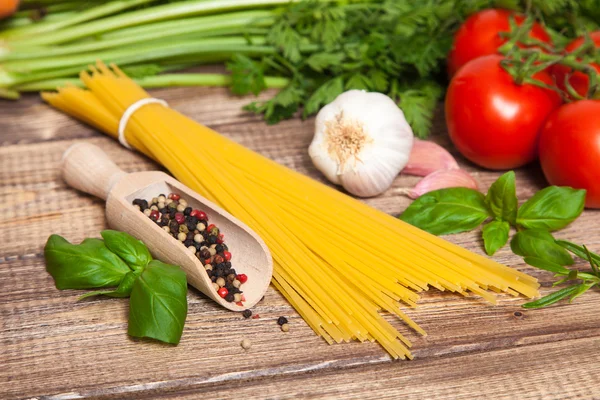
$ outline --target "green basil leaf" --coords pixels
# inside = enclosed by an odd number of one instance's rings
[[[125,262],[107,248],[101,239],[85,239],[80,245],[73,245],[59,235],[51,235],[46,243],[44,251],[46,262],[46,269],[53,276],[57,289],[87,289],[116,286],[121,282],[130,269]]]
[[[552,262],[562,266],[567,265],[572,265],[574,261],[570,254],[563,248],[556,243],[553,237],[549,232],[542,230],[527,230],[516,233],[511,242],[511,248],[514,253],[521,256],[538,258]]]
[[[404,212],[399,218],[404,221],[435,235],[442,235],[467,231],[474,229],[489,217],[490,213],[485,203],[485,196],[476,190],[464,188],[448,188],[430,192],[416,199]]]
[[[139,269],[145,267],[153,259],[147,247],[141,241],[126,233],[113,230],[104,230],[101,234],[105,242],[106,247],[124,260],[133,269]]]
[[[529,308],[533,309],[538,308],[542,308],[553,304],[567,297],[571,296],[576,293],[580,290],[580,284],[567,287],[539,299],[535,301],[526,303],[521,306],[524,308]]]
[[[529,256],[524,258],[524,261],[529,265],[534,266],[534,267],[561,275],[569,275],[572,271],[556,263],[542,258],[534,257]],[[569,280],[569,278],[566,279]]]
[[[516,193],[515,179],[515,175],[514,171],[509,171],[496,180],[490,187],[486,196],[486,202],[490,210],[494,216],[513,225],[516,223],[518,204]]]
[[[573,221],[580,215],[584,208],[586,191],[584,190],[578,190],[568,187],[564,187],[550,186],[538,192],[522,205],[518,211],[517,224],[528,229],[542,229],[552,231],[563,228]]]
[[[79,297],[79,300],[90,297],[99,295],[103,295],[111,297],[124,298],[129,297],[133,287],[135,281],[141,272],[142,271],[130,271],[125,275],[116,290],[96,291],[90,292],[83,295]]]
[[[495,220],[483,226],[483,234],[484,246],[487,254],[491,256],[494,255],[497,250],[501,248],[507,243],[509,234],[510,226],[508,222]]]
[[[130,298],[129,326],[128,333],[132,336],[153,338],[164,342],[176,344],[180,341],[187,313],[187,285],[185,273],[178,267],[163,263],[157,260],[152,260],[134,283]]]

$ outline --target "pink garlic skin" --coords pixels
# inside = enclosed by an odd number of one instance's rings
[[[428,141],[414,139],[413,145],[407,166],[400,172],[408,175],[425,176],[439,170],[452,170],[459,169],[457,162],[447,150],[435,143]]]
[[[432,173],[421,179],[413,189],[409,189],[406,193],[411,199],[415,199],[429,192],[440,189],[455,187],[463,187],[473,189],[477,189],[478,185],[472,176],[463,170],[459,169],[453,169],[451,170],[439,170]]]

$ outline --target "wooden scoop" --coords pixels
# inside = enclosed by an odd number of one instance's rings
[[[65,180],[69,185],[79,190],[106,200],[106,217],[109,225],[114,229],[126,232],[144,242],[156,259],[179,266],[187,273],[187,282],[225,308],[235,311],[242,311],[255,305],[263,296],[270,282],[273,268],[271,255],[264,242],[247,226],[224,210],[168,175],[159,171],[127,173],[118,168],[99,147],[86,143],[79,143],[70,147],[63,155],[62,173]],[[210,222],[215,224],[225,236],[226,243],[232,255],[231,265],[236,271],[247,275],[248,281],[241,286],[245,299],[242,306],[227,301],[219,296],[201,262],[179,241],[166,232],[158,225],[132,205],[132,201],[137,198],[149,200],[161,194],[173,193],[181,193],[181,197],[187,200],[190,207],[206,212]]]

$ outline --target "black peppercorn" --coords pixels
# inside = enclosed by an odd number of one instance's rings
[[[217,282],[215,281],[219,278],[215,275],[213,274],[209,274],[211,275],[211,281],[213,282]]]
[[[229,302],[233,302],[234,300],[234,295],[230,293],[229,293],[225,296],[225,300]]]
[[[200,251],[202,246],[200,243],[193,242],[195,243],[193,244],[197,251]],[[201,255],[198,256],[201,257]]]
[[[198,223],[198,218],[195,216],[190,216],[188,219],[188,221],[194,224],[194,228]]]
[[[140,207],[141,211],[143,211],[148,208],[148,203],[146,200],[142,199],[136,199],[134,200],[133,200],[132,204],[137,205]]]
[[[224,252],[223,245],[221,244],[217,244],[215,248],[216,251],[223,256],[223,250]]]
[[[189,216],[192,211],[192,208],[190,207],[186,207],[183,212],[185,216]]]
[[[224,263],[227,268],[231,268],[232,266],[231,262],[227,261]]]
[[[210,245],[218,243],[217,242],[218,238],[216,236],[212,235],[208,235],[208,237],[206,239],[207,241]]]
[[[229,250],[227,245],[225,243],[221,243],[223,244],[219,244],[221,245],[223,249],[222,251],[226,251]]]
[[[247,309],[245,310],[244,310],[242,314],[244,318],[248,319],[249,318],[252,316],[252,311],[248,309]]]
[[[165,207],[161,208],[159,208],[159,212],[162,214],[164,214],[168,212],[167,208]]]
[[[193,245],[193,240],[187,239],[183,242],[186,247],[189,247]]]
[[[277,323],[277,324],[281,326],[282,325],[288,323],[288,322],[287,318],[286,318],[282,316],[278,318]]]
[[[204,259],[209,259],[211,255],[209,250],[208,249],[205,249],[201,250],[201,257]]]
[[[195,224],[192,222],[188,220],[187,222],[186,220],[186,225],[191,232],[193,232],[196,228],[196,224]]]

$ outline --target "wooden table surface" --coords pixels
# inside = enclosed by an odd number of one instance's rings
[[[58,175],[62,152],[74,142],[85,141],[100,145],[126,172],[160,168],[149,160],[119,146],[115,141],[51,109],[31,95],[16,103],[0,102],[0,226],[3,234],[0,243],[0,399],[148,398],[291,399],[301,398],[406,399],[478,399],[600,399],[600,291],[588,293],[573,303],[535,311],[520,309],[523,299],[501,296],[497,307],[476,298],[464,298],[432,290],[424,295],[419,307],[406,312],[430,334],[422,338],[392,317],[385,316],[414,342],[414,361],[392,361],[377,343],[329,345],[315,334],[272,286],[253,312],[261,318],[245,320],[241,315],[220,308],[192,288],[188,295],[189,311],[181,343],[177,347],[127,337],[127,299],[93,298],[77,302],[78,290],[57,291],[43,261],[43,245],[50,234],[57,233],[76,243],[86,237],[97,237],[106,226],[102,202],[68,188]],[[154,91],[154,96],[166,99],[172,107],[276,161],[318,179],[322,179],[309,160],[306,149],[312,137],[313,122],[296,119],[271,126],[239,110],[249,100],[230,97],[224,89],[182,88]],[[586,210],[580,219],[556,236],[588,244],[593,250],[600,251],[600,213]],[[400,176],[385,194],[366,202],[395,216],[409,204],[400,189],[414,185],[419,178]],[[543,178],[537,166],[517,170],[518,196],[522,202],[543,186]],[[539,278],[547,294],[554,277],[527,266],[506,247],[494,258]],[[483,253],[479,230],[446,238],[476,252]],[[500,173],[481,171],[459,158],[459,162],[475,176],[484,191]],[[435,140],[449,147],[441,113],[435,127]],[[275,322],[282,315],[290,318],[290,333],[282,333]],[[252,348],[244,352],[239,343],[244,337],[252,341]]]

